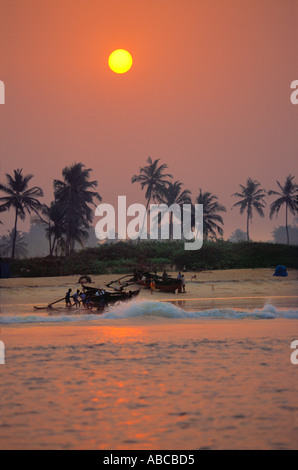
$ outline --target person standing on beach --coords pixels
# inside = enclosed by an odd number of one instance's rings
[[[183,274],[181,277],[182,285],[183,293],[187,292],[185,290],[185,278]]]
[[[84,307],[85,309],[86,307],[86,294],[83,292],[81,292],[80,295],[81,300]]]
[[[101,291],[100,289],[99,298],[100,296],[99,309],[102,310],[103,310],[105,305],[105,291],[103,288]]]
[[[153,292],[155,288],[155,283],[153,279],[152,278],[150,285],[151,291],[151,295],[153,295]]]
[[[179,285],[178,289],[178,293],[181,293],[182,292],[181,285],[182,287],[182,277],[181,272],[179,272],[177,278],[177,280],[181,281],[181,283]]]
[[[76,290],[78,291],[73,295],[74,305],[75,303],[77,309],[78,305],[80,306],[79,298],[80,294],[80,290]]]
[[[66,307],[71,307],[71,302],[70,298],[72,290],[73,289],[69,289],[67,292],[65,297]]]

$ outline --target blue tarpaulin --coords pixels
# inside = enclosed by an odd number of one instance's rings
[[[275,270],[275,274],[274,272],[273,276],[279,276],[284,277],[288,276],[287,270],[285,266],[281,265],[278,265]]]
[[[6,261],[0,260],[0,278],[9,278],[11,277],[10,266],[8,261]]]

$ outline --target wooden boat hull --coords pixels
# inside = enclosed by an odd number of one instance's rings
[[[148,271],[136,270],[131,280],[129,281],[133,281],[140,285],[149,289],[151,288],[151,282],[154,281],[155,285],[155,289],[165,292],[170,293],[175,293],[177,289],[180,293],[182,290],[182,280],[173,278],[169,276],[165,278],[156,274],[151,273]]]
[[[84,290],[88,299],[92,302],[96,304],[105,304],[105,305],[121,301],[125,301],[130,300],[135,297],[139,295],[140,289],[132,291],[109,292],[105,291],[104,295],[98,296],[97,297],[96,292],[100,292],[100,289],[95,288],[87,286],[84,286]]]
[[[162,292],[175,293],[176,290],[180,291],[181,289],[181,282],[175,282],[167,283],[163,281],[155,280],[154,279],[156,289],[162,291]],[[141,280],[137,282],[142,286],[147,288],[150,289],[151,280]]]

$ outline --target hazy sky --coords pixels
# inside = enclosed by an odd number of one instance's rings
[[[297,140],[298,107],[290,103],[290,83],[298,77],[298,0],[0,0],[0,78],[6,85],[6,104],[0,106],[0,182],[17,167],[36,176],[31,182],[44,188],[46,203],[52,199],[52,179],[60,178],[63,167],[79,161],[94,169],[92,179],[97,179],[104,202],[115,203],[118,195],[127,195],[130,202],[144,202],[144,195],[137,184],[132,185],[130,179],[149,156],[161,159],[169,165],[169,171],[197,196],[199,188],[213,192],[228,209],[224,217],[225,238],[236,228],[246,229],[246,220],[236,209],[230,210],[235,201],[231,196],[248,177],[259,180],[266,189],[275,189],[275,179],[283,181],[290,172],[297,177]],[[110,70],[107,63],[109,54],[116,48],[128,49],[133,57],[133,68],[125,75],[117,75]],[[261,219],[255,214],[250,236],[255,240],[270,239],[272,226],[284,224],[284,210],[277,220]],[[2,232],[12,227],[12,216],[0,215],[6,225],[0,228]]]

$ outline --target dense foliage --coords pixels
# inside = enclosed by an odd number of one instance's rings
[[[166,269],[180,270],[184,268],[189,271],[217,269],[248,268],[273,268],[282,263],[288,268],[298,268],[298,250],[297,246],[264,243],[244,242],[234,243],[223,241],[205,242],[199,251],[185,251],[183,242],[143,242],[138,245],[130,243],[121,242],[113,244],[106,244],[99,247],[84,249],[67,257],[57,258],[37,258],[21,260],[14,260],[10,263],[13,276],[29,277],[40,276],[53,276],[79,274],[131,273],[134,268],[146,268],[159,271]]]

